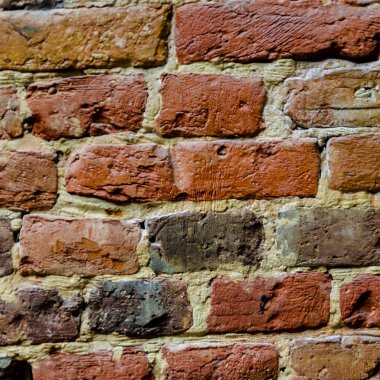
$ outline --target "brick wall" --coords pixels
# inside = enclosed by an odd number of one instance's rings
[[[164,380],[270,380],[359,380],[380,377],[380,7],[379,0],[228,0],[224,1],[84,0],[0,0],[0,143],[0,380]]]

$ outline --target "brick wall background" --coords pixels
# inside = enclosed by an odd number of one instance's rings
[[[0,163],[0,379],[43,380],[136,379],[232,379],[355,380],[380,378],[380,8],[378,0],[262,0],[242,1],[34,0],[0,0]]]

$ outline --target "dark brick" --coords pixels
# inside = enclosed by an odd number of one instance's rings
[[[11,225],[9,220],[4,218],[0,218],[0,276],[10,275],[13,271],[13,266],[11,252],[10,252],[12,248],[14,243],[13,234],[11,229]]]
[[[0,359],[0,380],[33,380],[32,373],[32,369],[28,362],[16,359],[16,358],[8,356],[2,356]]]

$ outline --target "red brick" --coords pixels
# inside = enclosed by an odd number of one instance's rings
[[[157,120],[157,132],[167,137],[182,136],[188,137],[195,136],[236,136],[253,135],[263,129],[262,115],[266,100],[266,92],[261,79],[248,77],[242,78],[236,78],[226,75],[186,74],[176,75],[164,74],[160,91],[162,99],[162,108]]]
[[[211,309],[207,321],[208,331],[214,333],[291,331],[305,329],[314,329],[326,325],[329,319],[329,311],[331,284],[328,276],[322,273],[296,273],[277,278],[260,279],[238,283],[227,279],[217,279],[212,283]]]
[[[198,346],[184,345],[180,346],[166,345],[162,351],[168,367],[165,371],[165,378],[168,380],[192,380],[225,379],[244,380],[244,379],[267,380],[277,378],[278,366],[278,355],[274,346],[269,344],[236,344],[234,345],[220,345]]]
[[[356,277],[350,282],[342,285],[340,289],[340,306],[342,322],[351,327],[380,327],[380,276],[365,274]]]
[[[73,154],[69,160],[66,175],[66,187],[68,192],[83,195],[89,195],[117,202],[136,201],[140,202],[145,201],[170,200],[175,196],[176,190],[173,184],[173,177],[168,149],[152,144],[139,144],[137,145],[104,145],[88,146],[79,152]]]
[[[9,139],[18,137],[22,136],[23,132],[23,121],[19,114],[19,99],[17,93],[17,88],[13,85],[9,85],[0,87],[0,140],[5,139]]]
[[[0,207],[6,207],[15,210],[26,211],[38,209],[43,210],[52,208],[56,200],[57,184],[57,169],[55,163],[55,155],[47,153],[25,152],[0,152]]]
[[[81,355],[77,354],[69,354],[61,353],[53,355],[45,359],[39,360],[33,365],[33,380],[50,380],[54,379],[65,380],[83,379],[126,380],[146,380],[153,379],[150,372],[149,365],[146,355],[142,350],[136,347],[130,348],[124,348],[120,357],[115,353],[111,351],[103,351],[93,352]]]
[[[76,138],[128,131],[137,132],[141,127],[147,96],[147,88],[144,76],[142,74],[133,76],[95,75],[62,79],[49,83],[36,83],[28,87],[27,101],[32,113],[29,123],[35,135],[48,140],[56,140],[62,138]]]
[[[336,138],[331,139],[328,148],[329,184],[330,188],[344,192],[349,192],[364,191],[375,192],[380,190],[380,172],[378,169],[380,166],[380,134],[363,134],[359,135],[353,135]]]
[[[317,191],[319,176],[319,155],[315,140],[307,139],[265,142],[241,141],[186,142],[175,145],[171,150],[175,183],[184,199],[203,200],[235,198],[239,199],[290,196],[315,196]]]
[[[139,224],[136,222],[113,219],[73,219],[60,217],[39,215],[24,216],[20,239],[20,271],[22,275],[61,275],[68,276],[77,275],[90,276],[111,274],[118,275],[136,273],[139,267],[136,250],[141,235]]]
[[[189,4],[177,8],[175,16],[175,42],[177,54],[180,63],[189,63],[197,61],[209,61],[213,60],[245,62],[283,58],[308,59],[321,59],[325,57],[338,57],[352,59],[365,59],[370,60],[378,54],[377,37],[380,26],[380,10],[376,8],[370,9],[353,7],[345,5],[322,5],[318,2],[298,1],[257,0],[255,1],[236,1],[219,4]]]

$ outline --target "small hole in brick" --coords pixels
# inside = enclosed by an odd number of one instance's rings
[[[221,146],[217,149],[217,154],[220,156],[226,156],[227,154],[227,150],[226,146],[223,145]]]

